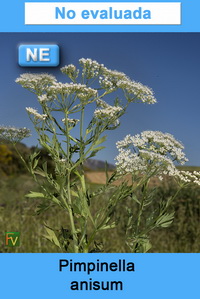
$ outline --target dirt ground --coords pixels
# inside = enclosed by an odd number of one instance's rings
[[[86,179],[88,182],[96,184],[106,184],[106,173],[104,172],[99,171],[96,171],[92,172],[87,172],[85,173]],[[130,184],[131,186],[132,182],[131,175],[129,174],[123,177],[124,178],[119,179],[112,184],[117,185],[118,185],[124,181],[127,181],[129,186]],[[160,182],[158,178],[156,177],[155,177],[151,179],[151,185],[152,187],[157,186]],[[111,176],[113,172],[111,171],[108,172],[109,177]]]

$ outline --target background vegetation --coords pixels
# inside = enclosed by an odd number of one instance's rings
[[[0,231],[1,237],[0,248],[0,252],[59,252],[59,248],[51,244],[44,236],[46,233],[43,226],[44,223],[50,227],[56,227],[58,237],[60,232],[63,228],[67,234],[68,220],[64,214],[55,207],[53,207],[42,214],[38,214],[38,201],[33,199],[24,197],[30,190],[39,191],[38,187],[32,179],[15,153],[11,145],[7,144],[0,144]],[[200,252],[200,188],[196,186],[185,188],[180,192],[173,205],[175,213],[175,220],[171,226],[153,231],[151,235],[151,242],[153,246],[150,252]],[[98,236],[97,248],[101,251],[106,252],[130,252],[124,240],[124,230],[126,226],[127,213],[132,211],[134,216],[135,210],[134,202],[128,199],[120,203],[112,216],[116,219],[119,225],[117,229],[113,228],[105,231]],[[156,205],[156,201],[161,198],[166,199],[176,191],[176,185],[167,178],[162,184],[157,184],[154,193],[154,205]],[[5,247],[5,232],[17,231],[21,233],[21,245],[18,247]],[[19,149],[27,159],[33,148],[29,149],[24,144],[18,144]],[[98,202],[92,203],[94,212],[103,205],[107,198],[98,198]],[[41,165],[44,161],[48,161],[50,169],[52,165],[51,160],[44,150],[41,150]],[[91,190],[98,188],[95,183],[87,182]],[[91,171],[88,164],[85,171]],[[195,170],[192,166],[186,170]],[[149,213],[147,208],[146,212],[147,218]]]

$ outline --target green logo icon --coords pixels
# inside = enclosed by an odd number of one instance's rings
[[[5,237],[5,245],[11,247],[15,247],[20,245],[20,232],[6,232]]]

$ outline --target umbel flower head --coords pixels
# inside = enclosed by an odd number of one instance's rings
[[[38,74],[36,73],[23,73],[25,74],[21,74],[20,77],[15,80],[15,82],[21,84],[22,86],[23,87],[28,89],[32,91],[40,91],[40,92],[46,89],[48,86],[57,81],[55,77],[52,75],[45,73]]]
[[[81,101],[86,101],[97,96],[97,90],[90,88],[83,84],[69,83],[54,82],[48,89],[48,93],[51,95],[55,96],[59,94],[62,95],[68,96],[73,94],[77,96]]]
[[[187,160],[183,151],[184,148],[182,144],[174,138],[171,134],[167,133],[163,133],[158,131],[145,131],[140,134],[134,136],[128,135],[121,141],[117,142],[117,146],[119,153],[115,159],[118,172],[122,174],[132,173],[136,173],[145,174],[150,176],[155,175],[162,179],[164,175],[174,176],[184,182],[188,183],[193,181],[199,185],[199,179],[197,174],[192,174],[188,172],[184,171],[179,171],[174,164],[174,162],[180,163],[182,166]]]
[[[99,108],[95,109],[94,114],[95,117],[99,119],[108,119],[110,123],[115,123],[115,124],[119,122],[118,119],[119,115],[120,117],[120,111],[121,113],[123,109],[121,107],[117,106],[112,106],[106,103],[105,101],[101,100],[97,100],[97,105],[102,108]]]
[[[82,74],[84,76],[86,76],[86,79],[90,79],[99,76],[104,68],[104,66],[103,64],[99,64],[96,60],[93,60],[89,58],[85,59],[86,58],[83,58],[79,59],[79,61],[80,64],[83,69]]]
[[[0,126],[0,139],[6,140],[12,142],[18,142],[25,138],[29,137],[31,134],[30,135],[30,130],[24,127],[25,128],[17,128],[9,126]]]
[[[151,104],[157,103],[156,101],[153,90],[142,84],[131,79],[122,72],[111,70],[96,61],[89,58],[80,58],[79,62],[81,69],[77,69],[75,65],[71,64],[65,66],[61,68],[61,72],[66,75],[72,82],[68,83],[57,82],[56,78],[50,74],[44,73],[39,74],[35,73],[26,73],[22,74],[15,81],[32,92],[37,94],[40,103],[44,104],[50,101],[57,100],[59,96],[66,99],[72,98],[72,95],[80,100],[84,105],[90,102],[90,103],[102,97],[101,90],[105,96],[106,95],[121,89],[128,103],[133,102],[139,102]],[[88,87],[91,82],[92,87]]]
[[[26,107],[27,112],[32,115],[33,115],[36,120],[38,119],[39,120],[44,120],[48,117],[47,116],[46,114],[42,114],[38,113],[39,112],[35,109],[30,107]]]
[[[72,64],[68,64],[70,65],[67,65],[61,68],[61,72],[67,75],[68,75],[68,76],[72,81],[75,80],[77,79],[75,78],[77,78],[79,74],[79,70],[77,70],[75,66]]]
[[[95,60],[82,58],[78,61],[83,69],[82,74],[86,76],[87,79],[91,79],[99,76],[99,85],[109,93],[114,91],[118,89],[122,89],[125,95],[129,102],[141,102],[145,103],[152,104],[156,103],[156,99],[155,99],[153,90],[146,86],[142,84],[131,79],[123,73],[115,70],[111,70],[106,67],[102,64],[99,63]]]

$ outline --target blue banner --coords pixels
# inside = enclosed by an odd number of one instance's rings
[[[119,3],[123,6],[125,1],[72,1],[57,1],[53,0],[43,1],[27,1],[22,0],[20,1],[10,0],[1,3],[0,20],[0,31],[3,32],[196,32],[200,31],[199,12],[200,8],[200,4],[198,0],[170,1],[166,1],[156,0],[152,1],[148,0],[144,1],[126,1],[126,10],[121,12],[124,14],[120,17],[120,8]],[[52,12],[51,20],[56,19],[56,12],[58,17],[58,11],[60,11],[59,17],[64,16],[61,14],[65,13],[65,17],[71,22],[65,22],[65,24],[56,25],[53,21],[46,25],[41,25],[40,23],[33,25],[26,23],[26,13],[30,19],[30,14],[28,14],[28,7],[33,4],[36,5],[40,5],[41,3],[45,4],[49,7],[48,3],[52,4],[56,4],[57,10],[53,9]],[[180,24],[173,25],[174,21],[173,19],[171,24],[165,25],[157,23],[156,17],[163,19],[160,14],[164,13],[169,21],[169,24],[172,13],[170,7],[166,10],[167,7],[151,9],[152,2],[155,5],[172,5],[172,6],[180,4],[181,8],[180,15]],[[116,11],[117,20],[114,24],[108,24],[108,19],[112,18],[113,20]],[[95,2],[97,6],[92,5],[88,10],[83,7],[91,3]],[[44,9],[42,13],[44,17],[47,17],[48,11]],[[40,6],[36,7],[36,15],[41,12]],[[144,19],[145,23],[139,24],[138,19]],[[107,9],[106,3],[109,3],[109,9],[111,8],[112,14]],[[73,5],[73,4],[80,6],[77,12]],[[79,12],[80,13],[81,23],[77,21]],[[102,22],[98,25],[96,21],[99,17]],[[93,21],[95,20],[92,25],[88,25],[89,21]],[[151,25],[146,21],[152,20]],[[106,6],[98,6],[103,3]],[[68,11],[67,7],[72,7]],[[34,12],[32,12],[32,17],[34,17]],[[119,25],[122,20],[123,25]],[[110,2],[114,4],[111,7]],[[66,11],[63,10],[65,5]],[[81,7],[84,8],[80,11]]]
[[[12,298],[28,299],[41,298],[57,298],[61,299],[68,298],[96,298],[152,298],[157,299],[180,298],[184,299],[189,298],[198,298],[199,290],[199,271],[200,261],[197,257],[197,254],[5,254],[0,256],[1,264],[1,293],[3,297]],[[134,270],[132,266],[134,263]]]

